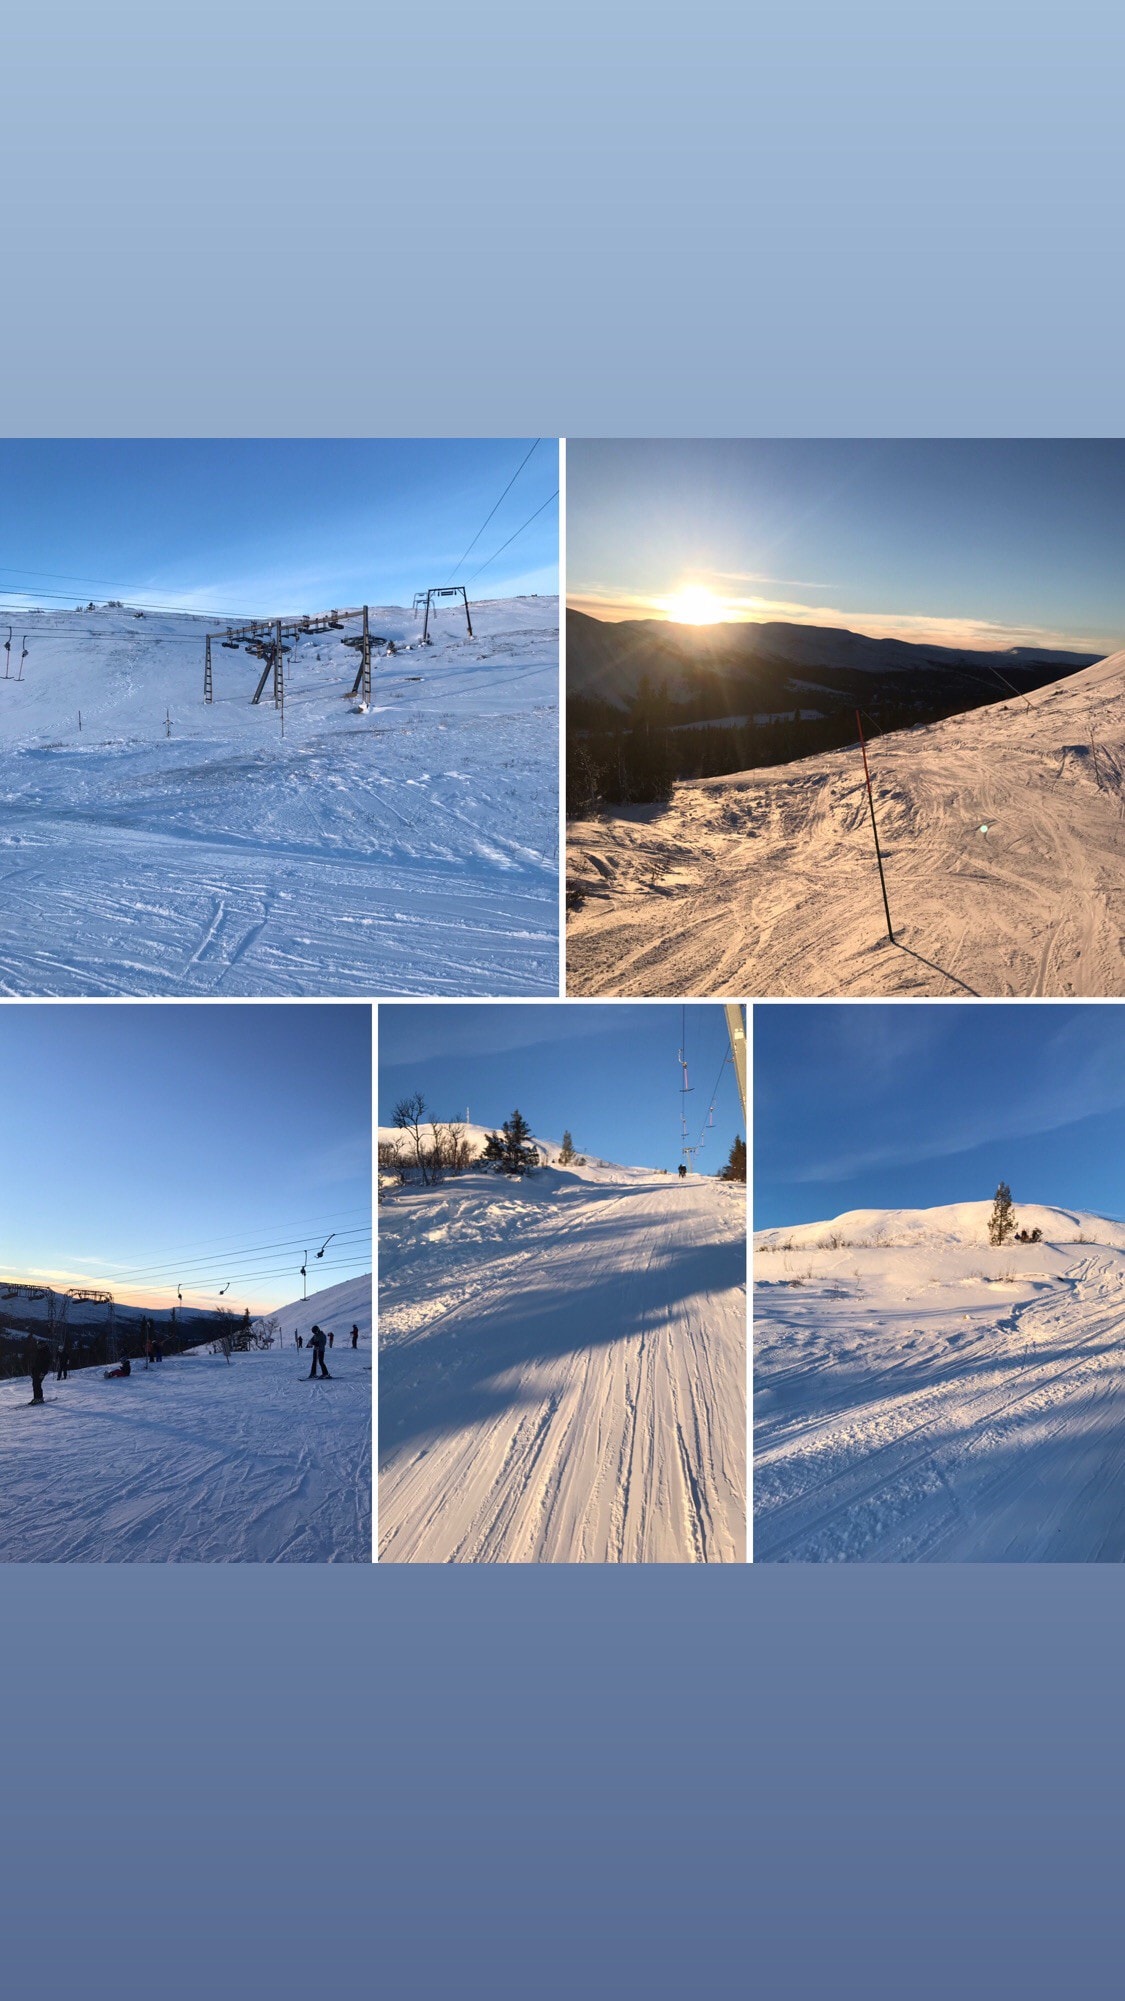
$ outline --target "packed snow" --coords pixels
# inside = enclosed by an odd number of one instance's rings
[[[421,617],[399,607],[372,608],[374,647],[371,709],[350,695],[359,663],[354,618],[343,631],[303,635],[285,657],[284,725],[269,693],[250,705],[262,661],[212,642],[214,703],[203,703],[204,636],[219,620],[123,610],[37,613],[14,619],[10,677],[0,677],[0,994],[40,996],[389,994],[526,995],[557,993],[558,801],[557,744],[558,600],[530,597],[472,605],[473,638],[450,611],[431,618],[432,645],[421,646]]]
[[[3,1509],[0,1513],[0,1561],[362,1562],[371,1560],[372,1293],[370,1276],[344,1282],[279,1310],[281,1346],[224,1357],[203,1346],[149,1367],[134,1359],[129,1378],[108,1381],[101,1367],[77,1370],[63,1383],[48,1375],[43,1406],[33,1406],[26,1376],[0,1382],[0,1458],[4,1467]],[[308,1380],[310,1351],[296,1348],[295,1332],[307,1336],[314,1320],[336,1337],[326,1359],[332,1380]],[[348,1345],[352,1322],[361,1329],[358,1349]]]
[[[409,1184],[390,1193],[380,1206],[379,1541],[382,1561],[706,1562],[743,1560],[746,1542],[745,1461],[745,1190],[743,1186],[601,1163],[560,1167],[557,1147],[539,1145],[550,1164],[521,1179],[472,1170],[428,1188]]]
[[[1125,992],[1125,652],[1029,694],[932,725],[877,738],[868,750],[895,942],[886,933],[859,745],[791,764],[677,786],[669,807],[635,807],[571,827],[568,878],[574,909],[568,927],[568,991],[575,994],[848,995],[1119,995]]]
[[[754,1560],[1118,1561],[1125,1559],[1125,1223],[1062,1208],[1016,1203],[1016,1229],[1042,1232],[1041,1242],[989,1244],[986,1200],[926,1210],[855,1210],[826,1223],[758,1233],[754,1261]]]

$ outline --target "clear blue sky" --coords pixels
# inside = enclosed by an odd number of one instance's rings
[[[1043,1202],[1125,1219],[1125,1008],[1112,1003],[984,1005],[960,1001],[946,1005],[757,1005],[754,1010],[754,1219],[756,1228],[825,1220],[854,1207],[922,1207],[991,1197],[1001,1178],[1010,1184],[1015,1202]]]
[[[564,1005],[382,1005],[379,1012],[379,1123],[389,1125],[396,1100],[421,1088],[436,1118],[471,1118],[472,1123],[497,1127],[517,1106],[538,1136],[556,1143],[569,1128],[578,1151],[618,1164],[675,1169],[681,1157],[681,1007],[570,1003]],[[686,1007],[690,1142],[698,1140],[718,1081],[713,1127],[695,1161],[699,1172],[715,1173],[726,1163],[734,1137],[744,1131],[736,1079],[726,1055],[729,1047],[723,1009],[715,1006]]]
[[[175,1304],[178,1282],[186,1305],[212,1305],[228,1280],[224,1303],[257,1311],[300,1297],[302,1251],[318,1248],[333,1229],[338,1239],[310,1269],[310,1291],[371,1269],[371,1013],[360,1005],[6,1005],[0,1007],[0,1276],[99,1284],[127,1303]]]
[[[453,579],[479,598],[558,590],[558,503],[553,501],[475,582],[472,575],[559,485],[556,441],[541,440],[463,565],[457,564],[534,441],[526,440],[322,441],[6,441],[0,453],[0,591],[23,603],[73,603],[94,597],[250,616],[366,603],[410,603],[416,590]]]
[[[664,615],[660,601],[691,585],[714,593],[727,617],[775,618],[849,627],[876,635],[971,645],[1045,644],[1101,653],[1125,648],[1125,444],[1115,441],[570,441],[567,456],[567,601],[602,617]]]

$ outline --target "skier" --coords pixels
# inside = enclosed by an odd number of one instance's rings
[[[131,1363],[127,1353],[118,1366],[105,1371],[105,1379],[125,1378],[131,1376]]]
[[[351,1331],[351,1346],[354,1351],[358,1346],[359,1333],[358,1324],[353,1324]]]
[[[681,1179],[686,1178],[687,1170],[686,1165],[682,1162],[680,1162],[678,1170],[678,1174]]]
[[[50,1365],[50,1355],[46,1344],[33,1335],[29,1335],[27,1345],[27,1362],[33,1390],[32,1403],[41,1404],[45,1402],[42,1385]]]
[[[226,1360],[228,1367],[231,1362],[231,1339],[229,1334],[224,1334],[221,1338],[221,1348]]]
[[[327,1337],[329,1349],[334,1345],[334,1332],[330,1330]]]
[[[313,1358],[308,1380],[315,1379],[319,1362],[321,1377],[331,1379],[325,1364],[325,1356],[326,1336],[319,1326],[314,1325],[310,1335],[309,1344],[313,1351]]]
[[[69,1364],[71,1348],[69,1329],[63,1336],[59,1351],[56,1380],[61,1382],[67,1380],[69,1376]]]

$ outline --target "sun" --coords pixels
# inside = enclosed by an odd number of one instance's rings
[[[667,604],[667,616],[674,622],[702,625],[720,621],[724,615],[722,601],[704,587],[691,585],[685,587],[670,598]]]

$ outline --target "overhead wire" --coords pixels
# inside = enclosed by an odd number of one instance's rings
[[[555,490],[500,547],[472,575],[466,582],[471,583],[505,551],[558,496],[559,488]]]
[[[452,583],[462,565],[516,481],[541,440],[536,438],[497,501],[485,519],[450,575],[448,583]]]

